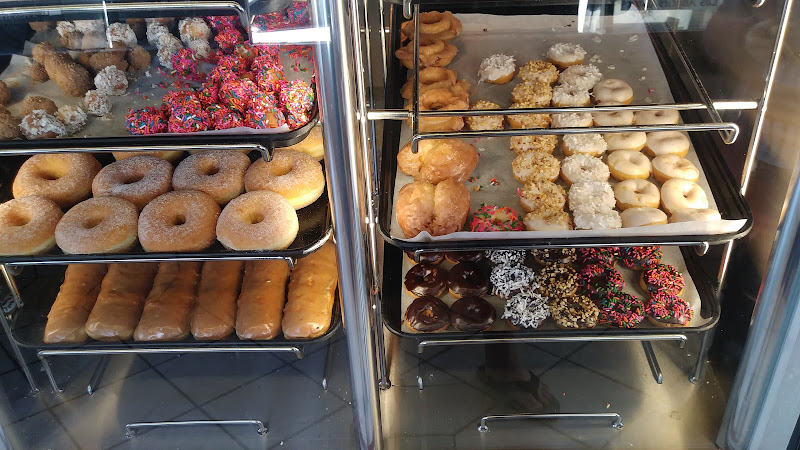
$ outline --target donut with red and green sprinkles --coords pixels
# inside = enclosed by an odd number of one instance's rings
[[[619,271],[606,265],[597,263],[585,266],[578,274],[578,284],[588,292],[592,297],[603,305],[607,299],[620,292],[624,289],[625,283],[623,278]]]
[[[609,298],[607,304],[603,306],[601,314],[603,322],[612,324],[622,328],[634,328],[645,319],[645,306],[643,302],[637,298],[624,292],[620,292]]]
[[[578,248],[578,261],[582,264],[594,264],[599,263],[612,266],[619,255],[619,248],[615,247],[587,247],[587,248]]]
[[[693,317],[694,311],[688,303],[683,299],[674,294],[662,291],[652,293],[646,309],[647,314],[649,319],[663,325],[674,326],[687,326]]]
[[[474,212],[472,221],[470,227],[472,232],[516,231],[520,231],[525,228],[517,213],[508,207],[482,204],[480,208]]]
[[[652,293],[661,291],[674,294],[679,296],[682,292],[685,285],[685,281],[682,275],[674,266],[665,264],[658,264],[647,268],[643,271],[640,280],[640,284],[643,289]]]
[[[145,107],[131,110],[126,117],[126,128],[129,133],[136,135],[144,135],[167,132],[168,122],[163,113],[160,109],[153,107]]]
[[[629,247],[620,249],[620,259],[623,265],[628,268],[634,270],[641,270],[659,263],[663,255],[660,246],[650,246],[648,247]]]

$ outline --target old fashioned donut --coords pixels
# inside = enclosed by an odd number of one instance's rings
[[[575,154],[585,154],[597,157],[602,156],[606,151],[607,145],[602,136],[596,133],[588,133],[586,134],[573,134],[565,135],[562,140],[562,150],[566,156],[571,156]]]
[[[655,157],[668,154],[674,154],[683,157],[687,155],[690,145],[690,141],[688,137],[679,131],[660,131],[656,132],[651,132],[647,133],[646,143],[644,148],[646,153],[651,157]]]
[[[660,201],[660,194],[658,188],[652,183],[643,179],[629,179],[616,184],[614,187],[614,193],[616,200],[617,207],[621,210],[637,207],[641,207],[658,208]]]
[[[623,228],[667,224],[667,216],[664,212],[657,208],[641,207],[628,208],[620,214]]]
[[[417,180],[435,184],[448,178],[453,178],[460,183],[467,180],[477,165],[478,159],[476,148],[472,145],[460,139],[441,139],[439,140],[423,140],[418,143],[418,152],[415,154],[411,152],[411,142],[405,145],[398,154],[397,158],[398,170],[412,176]]]
[[[12,189],[15,198],[36,195],[46,197],[56,202],[62,209],[67,208],[89,197],[92,187],[92,179],[101,170],[101,165],[91,154],[71,153],[41,154],[32,156],[22,164],[13,182]]]
[[[453,45],[440,40],[434,39],[427,37],[421,37],[419,43],[419,55],[420,67],[427,67],[431,66],[442,67],[448,65],[456,55],[459,50]],[[396,50],[395,55],[403,64],[407,69],[414,69],[413,57],[414,53],[414,41],[410,41],[407,45]]]
[[[274,152],[272,160],[268,162],[260,159],[253,163],[245,174],[244,181],[246,191],[268,190],[278,193],[285,197],[295,209],[300,209],[311,204],[320,197],[325,187],[325,181],[320,163],[312,157],[304,153],[291,150],[278,149]]]
[[[504,84],[510,81],[513,77],[516,71],[515,57],[503,54],[495,54],[484,59],[480,64],[478,72],[479,81],[484,81],[493,84]]]
[[[525,81],[540,81],[552,85],[557,81],[559,74],[558,69],[550,62],[539,60],[532,60],[527,62],[519,69],[518,74],[521,79]]]
[[[678,155],[672,154],[667,154],[656,157],[652,160],[653,174],[656,180],[663,183],[672,178],[680,178],[696,182],[699,177],[699,170],[687,159]]]
[[[235,250],[279,250],[288,248],[296,238],[299,228],[297,214],[290,202],[279,194],[271,191],[264,190],[249,192],[238,197],[227,204],[220,215],[216,227],[217,239],[227,248]]]
[[[62,217],[63,213],[56,203],[47,198],[39,196],[28,196],[23,198],[13,199],[0,205],[0,255],[32,255],[44,253],[52,249],[56,245],[55,234],[56,225]]]
[[[644,110],[635,112],[633,124],[638,125],[659,125],[678,124],[680,120],[680,113],[676,110]]]
[[[551,181],[543,180],[537,180],[526,183],[520,191],[520,204],[526,212],[532,212],[538,210],[548,210],[555,211],[562,210],[566,202],[566,195],[564,189],[560,186]]]
[[[607,143],[607,150],[611,152],[619,150],[627,150],[640,151],[645,146],[647,134],[644,132],[624,132],[620,133],[607,133],[602,136]]]
[[[661,204],[665,212],[671,214],[676,211],[686,208],[703,209],[708,208],[708,200],[706,195],[702,188],[694,182],[687,180],[674,178],[666,181],[661,188]]]
[[[549,61],[561,69],[565,69],[570,66],[581,64],[583,64],[586,52],[580,45],[572,43],[557,43],[550,47],[547,52],[547,57]]]
[[[506,118],[511,128],[519,129],[534,128],[546,128],[550,126],[551,120],[550,114],[515,114],[506,116]],[[520,102],[511,104],[511,109],[520,109],[537,108],[536,104],[529,102]]]
[[[530,212],[524,217],[523,222],[528,231],[564,231],[573,229],[573,225],[568,213],[562,210],[537,209]]]
[[[471,85],[465,80],[458,80],[456,71],[442,67],[427,67],[420,69],[419,75],[419,96],[430,90],[444,88],[451,90],[453,94],[468,100],[468,92]],[[413,97],[414,83],[413,76],[401,87],[401,96],[405,99],[410,101]]]
[[[156,197],[169,191],[171,187],[173,168],[169,162],[153,156],[143,155],[115,162],[101,169],[92,182],[92,192],[95,197],[109,196],[120,197],[133,203],[139,211],[149,202]]]
[[[521,183],[525,183],[529,181],[540,180],[554,181],[558,178],[560,171],[560,164],[557,158],[546,152],[529,152],[518,155],[512,162],[512,172],[515,179]]]
[[[569,186],[575,182],[588,181],[607,181],[610,175],[609,167],[600,159],[587,154],[574,154],[563,159],[561,166],[561,177]]]
[[[481,130],[500,130],[504,129],[504,116],[500,115],[489,115],[485,116],[467,116],[464,119],[469,129],[474,131]],[[470,107],[471,110],[477,110],[500,109],[500,106],[495,103],[483,100],[480,100]]]
[[[200,251],[209,247],[215,240],[215,230],[217,219],[220,213],[220,207],[208,194],[198,191],[172,191],[158,197],[146,205],[140,214],[138,231],[140,242],[146,252],[169,252]]]
[[[137,238],[137,228],[138,212],[134,204],[124,199],[116,197],[96,197],[84,201],[74,206],[65,214],[56,227],[55,234],[56,243],[65,253],[78,254],[103,253],[112,253],[123,252],[133,247]]]
[[[469,102],[463,97],[455,94],[449,89],[440,88],[427,91],[419,97],[419,111],[463,110],[469,109]],[[419,132],[438,131],[457,131],[464,127],[464,123],[463,118],[459,116],[453,117],[427,117],[419,119]],[[409,103],[409,109],[413,106]],[[410,119],[409,126],[411,126]]]
[[[597,103],[614,102],[624,104],[630,104],[633,99],[633,91],[630,85],[622,80],[609,78],[600,81],[592,88],[592,95]]]
[[[244,175],[250,164],[250,159],[242,153],[222,150],[217,150],[198,153],[191,155],[182,161],[175,170],[172,179],[172,185],[175,190],[195,190],[207,193],[219,204],[223,205],[244,192]]]
[[[137,156],[146,155],[154,156],[165,160],[173,163],[178,161],[183,155],[185,151],[157,151],[153,152],[111,152],[116,160],[119,161]]]
[[[651,164],[649,159],[644,155],[639,152],[631,150],[619,150],[609,154],[607,160],[611,175],[616,179],[621,181],[631,179],[645,179],[649,178],[651,171]]]
[[[419,13],[420,27],[420,37],[424,37],[441,40],[446,42],[456,37],[462,31],[462,23],[449,11],[440,12],[436,11],[430,11]],[[414,20],[404,22],[401,26],[401,32],[406,39],[413,39],[415,31]]]
[[[396,203],[396,211],[398,223],[407,238],[413,238],[421,232],[426,231],[434,236],[443,235],[459,231],[463,228],[470,208],[470,199],[469,190],[462,184],[450,178],[435,185],[420,181],[416,181],[401,187]]]
[[[592,114],[594,124],[597,126],[623,126],[632,125],[634,122],[634,112],[627,110],[621,110],[623,111],[596,112]],[[615,106],[620,105],[623,103],[615,102],[603,102],[598,104],[598,106]]]
[[[722,220],[720,213],[717,210],[705,208],[700,208],[696,209],[692,208],[685,208],[673,212],[669,220],[669,223],[674,223],[694,221],[715,221]]]

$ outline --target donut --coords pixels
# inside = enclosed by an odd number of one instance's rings
[[[650,323],[658,327],[685,327],[689,325],[693,316],[694,312],[690,305],[683,299],[674,294],[663,292],[655,292],[651,294],[646,310],[647,318]]]
[[[519,129],[532,128],[546,128],[550,126],[551,118],[549,114],[515,114],[506,116],[506,118],[511,128]],[[511,109],[534,108],[538,108],[534,103],[528,102],[521,102],[511,104]]]
[[[600,264],[608,266],[612,266],[620,254],[620,249],[617,247],[583,247],[577,249],[577,257],[578,261],[581,265]]]
[[[657,225],[667,224],[667,216],[664,212],[657,208],[645,207],[634,207],[624,210],[620,215],[623,228]]]
[[[274,151],[272,160],[268,162],[261,159],[256,160],[247,170],[244,177],[244,184],[247,191],[267,190],[279,193],[286,198],[295,209],[300,209],[311,204],[320,197],[325,188],[325,181],[320,163],[308,154],[292,150],[278,149]]]
[[[407,238],[412,238],[425,231],[434,236],[438,236],[460,231],[463,227],[470,209],[470,199],[469,192],[463,184],[450,178],[435,185],[429,183],[418,181],[405,185],[400,189],[396,202],[396,211],[398,224]]]
[[[227,203],[244,192],[244,175],[250,165],[250,159],[242,153],[223,150],[217,150],[198,153],[191,155],[182,161],[175,170],[172,179],[172,185],[175,190],[194,190],[204,192],[212,197],[218,204],[223,205]]]
[[[670,179],[675,178],[684,179],[695,182],[699,179],[699,170],[687,159],[675,154],[667,154],[655,157],[652,161],[653,175],[659,182],[663,183]]]
[[[668,180],[662,184],[661,191],[661,206],[667,214],[671,214],[675,211],[686,208],[701,209],[708,208],[708,200],[706,195],[702,188],[692,181],[675,178]]]
[[[474,131],[483,130],[500,130],[504,129],[504,117],[501,115],[493,115],[488,116],[466,116],[464,119],[469,129]],[[470,107],[471,110],[479,110],[500,109],[500,106],[494,103],[484,100],[480,100]]]
[[[617,292],[603,302],[602,321],[623,328],[634,328],[645,319],[645,306],[643,302],[637,298],[629,294],[622,292]]]
[[[453,178],[459,182],[465,182],[473,172],[478,162],[478,157],[476,149],[473,145],[459,139],[419,140],[416,154],[412,153],[412,142],[407,143],[399,152],[397,158],[397,167],[400,172],[413,176],[415,180],[436,184],[448,178]]]
[[[650,266],[658,264],[663,256],[663,253],[660,246],[647,246],[645,247],[628,247],[620,248],[620,260],[623,265],[629,269],[634,270],[642,270]]]
[[[216,224],[216,237],[224,247],[234,250],[282,250],[288,248],[294,241],[299,230],[299,224],[296,212],[290,203],[282,195],[269,191],[253,191],[240,195],[228,203],[222,211]]]
[[[624,132],[620,133],[607,133],[602,136],[607,143],[607,150],[611,152],[619,150],[624,150],[641,151],[646,142],[647,133],[643,132]]]
[[[496,317],[496,312],[493,306],[489,302],[482,298],[477,296],[470,296],[461,298],[450,306],[450,321],[457,330],[466,332],[489,331]]]
[[[489,282],[488,278],[482,269],[475,262],[462,262],[457,264],[451,269],[447,275],[447,284],[450,295],[456,298],[475,296],[479,297],[486,294],[489,290]]]
[[[557,135],[530,135],[528,136],[515,136],[510,139],[510,144],[511,148],[515,153],[520,154],[532,151],[540,151],[552,154],[557,144],[558,140]]]
[[[126,93],[128,86],[128,81],[124,72],[112,65],[104,68],[95,76],[94,81],[97,90],[111,96],[118,96],[123,95]]]
[[[520,103],[525,102],[530,103],[538,107],[545,107],[549,105],[552,98],[552,89],[550,84],[540,81],[527,81],[518,84],[514,87],[511,93],[511,101],[515,103]]]
[[[550,264],[541,269],[537,275],[537,281],[539,285],[539,293],[551,299],[570,297],[574,296],[578,287],[576,270],[569,266],[560,264]]]
[[[521,183],[541,180],[554,181],[559,177],[560,171],[560,164],[557,158],[546,152],[538,152],[534,151],[521,154],[514,159],[511,166],[514,178]]]
[[[569,208],[574,212],[581,209],[598,210],[613,208],[616,204],[614,192],[609,183],[600,181],[585,181],[573,183],[570,187],[568,192]]]
[[[88,112],[96,116],[104,117],[111,114],[111,105],[107,95],[104,93],[97,90],[88,90],[84,97],[84,104],[86,105]]]
[[[540,81],[552,85],[557,81],[559,73],[557,68],[550,62],[539,60],[532,60],[525,63],[518,71],[518,76],[524,81]]]
[[[137,135],[145,135],[166,132],[168,127],[168,119],[166,118],[163,110],[155,107],[145,107],[137,109],[131,109],[125,118],[126,129],[130,134]]]
[[[520,204],[526,212],[531,212],[539,210],[544,210],[557,211],[562,210],[566,202],[566,194],[562,187],[548,180],[535,180],[525,184],[519,193],[520,197]]]
[[[547,60],[561,69],[565,69],[570,66],[581,64],[583,64],[586,52],[580,45],[572,43],[557,43],[550,47],[547,52]]]
[[[660,201],[660,196],[659,189],[652,183],[646,180],[638,179],[631,179],[617,183],[613,189],[617,207],[622,211],[632,208],[646,207],[647,208],[658,208]]]
[[[520,250],[488,250],[483,253],[486,258],[493,263],[497,265],[510,264],[518,265],[524,263],[526,256],[524,251]]]
[[[573,225],[571,220],[569,214],[562,210],[554,210],[542,208],[538,208],[530,212],[524,217],[523,222],[528,231],[564,231],[573,229]]]
[[[26,116],[32,113],[36,110],[44,110],[47,114],[56,115],[58,108],[52,100],[46,97],[40,96],[27,96],[22,103],[22,110],[21,115]]]
[[[550,309],[548,303],[548,299],[535,292],[522,292],[512,297],[506,302],[502,316],[512,328],[538,329],[545,324],[546,320],[550,315]]]
[[[220,211],[218,204],[207,194],[197,191],[172,191],[155,198],[143,208],[139,217],[138,231],[140,243],[146,252],[173,252],[202,251],[215,242],[215,228]]]
[[[593,122],[595,126],[626,126],[634,124],[634,112],[627,110],[623,110],[621,111],[599,112],[592,113]],[[598,106],[614,106],[619,105],[622,103],[614,102],[604,102],[602,103],[598,103]]]
[[[608,154],[607,163],[611,174],[614,178],[620,181],[634,179],[646,179],[650,177],[651,169],[651,162],[647,157],[639,152],[631,150],[619,150]]]
[[[448,261],[454,264],[457,264],[463,262],[481,262],[484,258],[484,251],[457,251],[455,252],[448,252],[444,255],[447,260]]]
[[[209,40],[211,37],[211,29],[201,17],[188,17],[179,21],[178,28],[182,41],[187,45],[191,40],[196,39]]]
[[[87,115],[80,107],[72,105],[62,105],[58,110],[56,116],[65,126],[68,135],[71,135],[81,130],[86,125]]]
[[[67,134],[66,126],[56,117],[47,113],[43,110],[36,110],[29,114],[24,116],[20,123],[19,128],[26,139],[30,140],[49,139],[65,137]]]
[[[609,167],[600,159],[587,154],[578,153],[563,159],[561,166],[561,177],[569,186],[576,182],[589,181],[593,181],[606,182],[609,178],[610,174]]]
[[[445,330],[450,324],[450,311],[447,305],[441,300],[435,297],[429,296],[425,296],[416,299],[409,305],[404,314],[404,321],[413,331],[420,332],[437,332]]]
[[[436,265],[440,263],[444,260],[444,254],[437,252],[421,252],[417,253],[418,261],[415,261],[415,252],[406,251],[404,253],[406,257],[410,261],[415,264],[420,263],[424,263]]]
[[[0,255],[35,255],[45,253],[52,249],[56,244],[54,232],[57,224],[63,215],[58,205],[48,198],[34,195],[10,200],[0,205]]]
[[[596,66],[591,64],[587,65],[580,64],[568,67],[558,75],[558,82],[563,85],[569,85],[588,91],[592,89],[596,83],[602,79],[602,74]]]
[[[578,274],[578,284],[594,298],[606,298],[610,295],[617,292],[622,292],[625,286],[625,283],[621,273],[609,265],[598,263],[585,265]]]
[[[473,213],[473,218],[470,225],[471,232],[516,231],[521,231],[524,227],[516,212],[507,207],[502,207],[491,205],[482,204],[480,208]]]
[[[567,128],[588,127],[592,126],[593,122],[591,113],[562,113],[558,114],[553,114],[552,117],[551,126],[555,128]]]
[[[588,298],[578,294],[577,296],[554,299],[549,302],[550,311],[554,321],[559,328],[570,329],[590,329],[595,327],[598,323],[600,311],[596,305]]]
[[[420,69],[418,80],[419,80],[419,96],[430,90],[444,88],[450,90],[453,94],[468,100],[468,91],[471,85],[465,80],[458,80],[456,71],[442,67],[427,67]],[[413,99],[414,84],[414,80],[410,79],[401,87],[401,95],[404,99],[409,100]]]
[[[582,210],[573,211],[573,218],[576,229],[584,230],[613,229],[621,228],[622,224],[620,214],[616,211],[612,209]]]
[[[479,66],[478,72],[479,82],[484,81],[493,84],[504,84],[510,81],[513,77],[516,71],[515,58],[504,54],[495,54],[484,59]]]
[[[685,286],[685,282],[683,276],[674,266],[665,264],[656,264],[645,269],[640,276],[640,287],[644,290],[651,293],[656,292],[664,292],[669,293],[680,296]]]
[[[419,13],[420,28],[419,32],[421,37],[448,41],[454,38],[461,32],[462,28],[461,22],[449,11],[440,12],[436,11],[429,11]],[[401,32],[405,38],[413,40],[415,33],[414,20],[404,22],[401,26]]]
[[[567,107],[588,106],[591,102],[589,91],[583,89],[572,85],[558,85],[553,88],[552,98],[551,102],[554,107]]]
[[[691,208],[685,208],[673,212],[669,220],[669,223],[674,223],[696,221],[715,221],[722,220],[720,213],[717,210],[704,208],[697,209]]]
[[[120,46],[129,48],[134,47],[137,43],[137,38],[135,33],[127,23],[112,23],[106,30],[107,41],[111,43],[113,48],[115,43],[119,44]]]
[[[441,297],[448,288],[448,272],[444,269],[434,265],[420,263],[411,267],[404,277],[404,286],[407,293],[415,298],[425,296]]]
[[[115,162],[101,169],[92,182],[92,193],[94,197],[110,196],[119,197],[129,201],[135,205],[139,211],[148,203],[155,198],[171,190],[173,167],[168,161],[152,156],[142,155]]]
[[[592,95],[597,103],[614,102],[622,104],[630,104],[633,99],[633,91],[630,85],[623,81],[618,79],[612,79],[608,78],[600,81],[592,88]]]
[[[306,153],[318,160],[322,160],[324,157],[324,143],[322,130],[322,126],[315,126],[301,142],[285,148],[285,149],[299,151]]]
[[[661,125],[678,124],[680,121],[680,113],[676,110],[645,110],[641,111],[635,111],[633,124],[638,125]]]
[[[499,264],[492,268],[490,276],[490,281],[493,287],[493,294],[503,299],[507,300],[520,293],[520,292],[529,291],[537,288],[535,272],[528,267],[518,264]]]
[[[668,154],[672,154],[684,157],[688,152],[690,145],[690,141],[688,137],[679,131],[660,131],[658,132],[651,132],[647,133],[646,143],[644,149],[649,156],[655,157]]]
[[[55,229],[55,241],[64,253],[75,254],[108,253],[124,252],[132,248],[137,238],[137,231],[138,211],[134,204],[124,199],[116,197],[96,197],[84,201],[74,206],[67,211],[58,223]]]
[[[603,139],[602,135],[595,133],[589,133],[585,134],[571,134],[563,136],[562,145],[562,150],[566,156],[571,156],[576,153],[585,154],[592,156],[601,156],[606,152],[607,144]]]
[[[469,108],[469,104],[467,100],[460,96],[455,94],[449,89],[440,88],[427,91],[419,97],[419,111],[465,110]],[[419,132],[438,131],[457,131],[464,127],[464,121],[462,117],[458,116],[449,117],[445,116],[443,117],[425,117],[419,119]],[[410,119],[409,120],[409,126],[411,126]],[[409,109],[411,108],[411,104],[409,104]]]
[[[171,162],[175,162],[179,160],[183,155],[185,151],[156,151],[154,152],[112,152],[115,160],[120,161],[125,159],[132,158],[138,156],[152,156]]]
[[[57,203],[61,208],[65,209],[89,197],[92,191],[92,180],[101,169],[101,165],[93,155],[84,153],[55,153],[53,154],[38,154],[27,159],[21,166],[13,182],[12,188],[13,196],[17,198],[33,195],[39,195],[50,199]]]
[[[419,41],[419,67],[426,67],[432,66],[441,67],[448,65],[459,51],[455,46],[442,40],[426,37],[421,37]],[[407,69],[414,69],[414,64],[413,60],[414,54],[414,41],[410,41],[407,45],[396,50],[395,55]]]

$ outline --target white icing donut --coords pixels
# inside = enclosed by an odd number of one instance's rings
[[[588,230],[603,229],[616,229],[621,227],[622,225],[620,214],[616,211],[612,209],[606,209],[604,210],[582,210],[574,213],[574,221],[576,229]]]
[[[591,101],[589,91],[572,85],[556,85],[553,89],[551,102],[553,106],[558,107],[585,106],[589,105]]]
[[[588,181],[599,181],[606,182],[610,175],[609,168],[601,159],[585,154],[575,154],[566,158],[562,161],[561,170],[561,177],[569,186],[575,182]]]
[[[616,203],[614,192],[609,183],[601,181],[585,181],[573,183],[570,187],[568,194],[569,207],[571,211],[575,212],[581,210],[597,210],[612,209]]]
[[[583,63],[586,52],[580,45],[572,43],[557,43],[550,47],[547,52],[547,57],[550,62],[562,69],[571,66],[581,64]]]
[[[667,180],[662,186],[661,191],[661,204],[665,212],[669,214],[685,208],[702,209],[708,208],[708,200],[706,195],[700,186],[693,182],[688,180],[674,178],[676,179]]]
[[[623,81],[618,79],[605,79],[598,82],[593,88],[592,93],[597,103],[606,102],[618,102],[624,104],[630,104],[633,99],[633,91],[630,85]]]
[[[623,228],[656,225],[667,224],[667,215],[661,210],[656,208],[640,207],[626,209],[620,214]]]
[[[722,220],[720,213],[717,210],[704,208],[696,209],[687,208],[678,210],[673,213],[669,220],[670,223],[686,222],[693,221],[715,221]]]
[[[529,213],[524,217],[523,222],[528,231],[559,231],[572,230],[573,226],[568,213],[561,210],[556,210],[540,209]]]
[[[647,134],[644,132],[625,132],[621,133],[607,133],[602,136],[607,143],[607,150],[611,152],[619,150],[628,150],[639,151],[645,146]]]
[[[495,84],[503,84],[511,80],[516,70],[515,57],[503,54],[495,54],[484,59],[481,63],[478,71],[479,81],[483,81]]]
[[[659,182],[663,183],[668,180],[674,178],[680,178],[696,182],[699,177],[699,170],[687,159],[678,155],[672,154],[667,154],[656,157],[652,161],[653,175]]]
[[[621,181],[631,179],[645,179],[649,178],[651,170],[651,165],[650,161],[646,156],[639,152],[631,150],[620,150],[609,154],[607,161],[611,174],[614,178]]]
[[[642,111],[637,111],[634,115],[634,119],[633,123],[637,125],[649,125],[672,124],[678,124],[680,120],[680,113],[676,110],[646,110]]]
[[[668,154],[674,154],[683,157],[687,155],[690,145],[690,141],[688,137],[679,131],[659,131],[647,133],[645,148],[645,152],[649,155],[655,157]]]
[[[607,145],[600,134],[592,133],[585,134],[572,134],[564,136],[562,142],[562,150],[567,157],[577,153],[581,153],[599,157],[604,154],[607,148]]]
[[[551,127],[556,128],[567,128],[588,127],[592,126],[593,122],[592,113],[578,113],[567,113],[553,114],[551,118]]]
[[[623,111],[601,112],[592,113],[593,123],[597,126],[625,126],[633,124],[634,114],[632,111],[625,110]],[[614,106],[621,105],[621,103],[615,102],[603,102],[602,104],[598,104],[598,106]]]
[[[595,65],[581,65],[568,66],[558,77],[558,83],[565,85],[570,85],[588,91],[592,89],[596,83],[602,79],[602,74]]]
[[[631,208],[642,207],[657,208],[660,203],[660,196],[659,189],[652,183],[646,180],[638,179],[629,179],[616,184],[613,190],[616,200],[616,204],[619,209],[624,210]]]

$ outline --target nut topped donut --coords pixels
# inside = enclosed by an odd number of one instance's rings
[[[56,243],[66,253],[76,254],[109,253],[123,252],[130,249],[136,243],[138,212],[134,204],[124,199],[115,197],[99,197],[89,199],[74,206],[65,214],[56,227],[55,232]]]
[[[279,194],[269,191],[253,191],[239,196],[227,204],[220,215],[216,225],[216,231],[217,239],[227,248],[237,250],[280,250],[288,248],[294,241],[299,230],[299,225],[296,212],[289,202]]]
[[[246,172],[244,178],[245,189],[249,191],[266,190],[272,191],[284,196],[295,209],[300,209],[311,204],[320,197],[325,187],[325,181],[320,162],[307,154],[298,151],[278,149],[274,152],[272,160],[268,162],[260,159],[253,163]]]
[[[17,199],[13,199],[0,205],[0,255],[33,255],[47,252],[55,246],[55,232],[56,226],[63,214],[57,204],[51,200],[41,196],[29,196]]]
[[[46,197],[56,202],[62,209],[67,208],[89,197],[91,193],[92,180],[102,167],[92,154],[78,153],[36,154],[25,161],[20,168],[13,182],[12,190],[15,198],[36,195]]]
[[[123,198],[135,204],[139,211],[149,202],[156,197],[169,191],[171,187],[173,168],[171,164],[163,159],[152,156],[142,155],[115,162],[101,169],[92,182],[92,192],[95,197],[110,196]]]
[[[140,242],[146,252],[167,252],[200,251],[209,247],[216,239],[215,230],[217,219],[220,213],[220,207],[209,195],[199,191],[172,191],[158,197],[146,205],[140,214],[138,230]]]
[[[172,185],[175,190],[195,190],[207,193],[220,205],[224,205],[239,195],[244,191],[244,176],[247,169],[250,165],[250,159],[243,153],[219,150],[193,154],[182,161],[177,167],[172,178]]]

